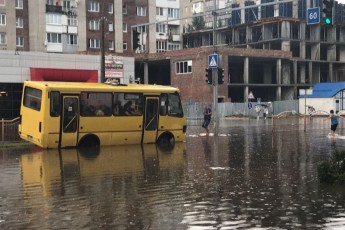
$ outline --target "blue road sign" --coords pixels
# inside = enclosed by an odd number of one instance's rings
[[[208,67],[211,68],[218,68],[218,54],[212,54],[208,56]]]
[[[320,23],[320,8],[318,7],[314,7],[316,8],[308,8],[307,11],[307,24],[315,24]]]
[[[252,103],[250,101],[248,104],[248,109],[252,109]]]

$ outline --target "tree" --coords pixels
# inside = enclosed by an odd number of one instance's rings
[[[192,24],[195,30],[201,30],[205,28],[205,22],[203,16],[199,16],[197,17],[193,17]]]

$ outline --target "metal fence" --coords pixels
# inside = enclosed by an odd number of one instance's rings
[[[18,131],[18,127],[20,120],[20,118],[19,117],[12,120],[4,120],[4,118],[3,117],[0,121],[1,132],[0,130],[0,139],[2,144],[5,142],[14,142],[21,141]]]
[[[224,103],[218,103],[218,111],[219,117],[240,116],[252,117],[256,117],[257,115],[254,108],[257,104],[262,108],[264,104],[268,106],[268,103],[263,103],[251,102],[251,109],[249,103],[235,103],[228,102]],[[289,100],[287,101],[278,101],[272,102],[270,107],[268,107],[269,112],[269,116],[276,115],[282,112],[287,111],[294,111],[299,112],[299,105],[298,100]],[[210,103],[198,102],[189,102],[185,104],[185,112],[187,116],[187,119],[191,120],[196,119],[203,119],[203,110],[205,105],[211,105]],[[262,110],[260,114],[262,117]]]

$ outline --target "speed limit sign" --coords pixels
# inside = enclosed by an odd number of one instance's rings
[[[308,8],[307,11],[307,24],[315,24],[320,23],[320,8],[318,7],[314,7],[316,8]]]

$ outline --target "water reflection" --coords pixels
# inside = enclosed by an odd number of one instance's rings
[[[31,150],[12,151],[1,150],[0,167],[0,229],[164,229],[326,229],[343,228],[345,224],[345,186],[329,186],[319,184],[316,170],[318,161],[326,158],[336,149],[345,149],[345,140],[331,140],[326,137],[329,127],[322,129],[322,124],[312,124],[318,129],[305,132],[297,124],[295,119],[282,121],[274,133],[266,121],[243,121],[221,126],[220,136],[200,136],[199,132],[204,131],[199,127],[190,128],[187,143],[177,143],[171,151],[163,151],[154,145],[104,147],[94,150],[90,149],[82,150],[69,149],[65,150]],[[339,133],[343,132],[340,126]]]

